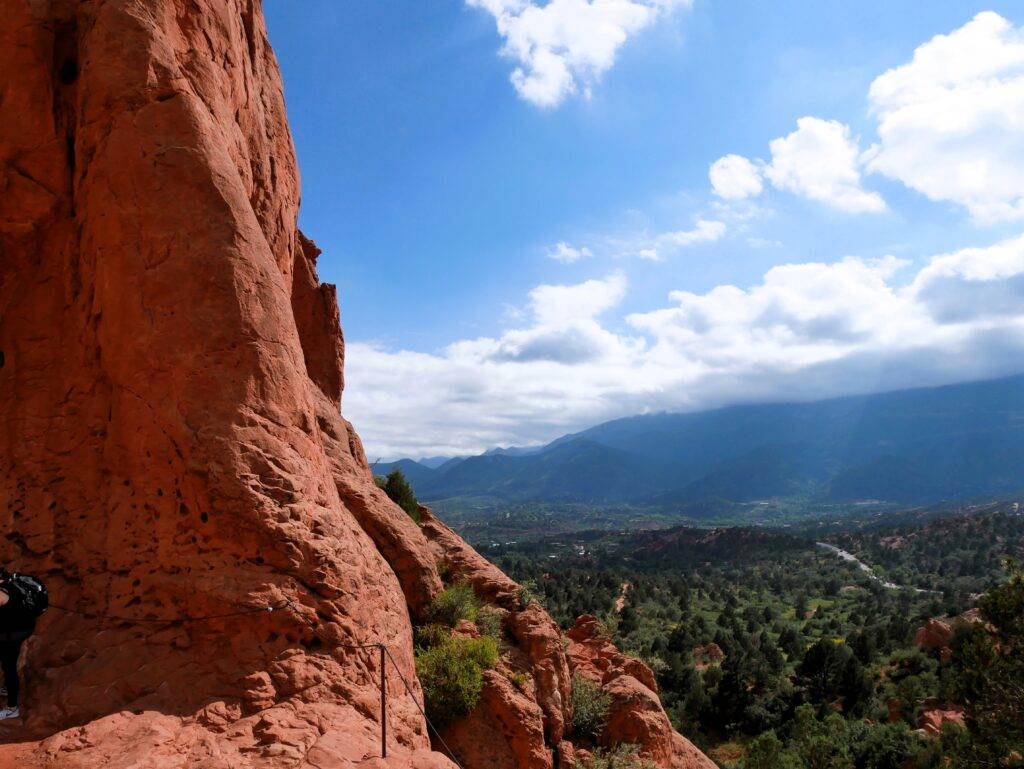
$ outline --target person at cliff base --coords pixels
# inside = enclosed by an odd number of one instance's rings
[[[22,717],[19,705],[20,685],[18,662],[23,644],[35,631],[36,621],[48,607],[48,596],[45,588],[39,580],[28,575],[8,572],[0,567],[0,670],[3,674],[4,685],[0,690],[0,695],[6,694],[6,706],[0,710],[0,721]]]

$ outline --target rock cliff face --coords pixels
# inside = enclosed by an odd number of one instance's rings
[[[344,353],[335,291],[316,278],[317,248],[296,229],[299,183],[279,76],[257,0],[0,0],[0,467],[0,563],[44,577],[56,605],[27,646],[23,720],[0,727],[0,769],[346,767],[451,768],[451,760],[434,750],[418,702],[411,626],[448,574],[463,574],[483,597],[506,611],[502,663],[527,679],[521,690],[497,672],[488,674],[481,706],[447,734],[463,767],[549,767],[568,751],[570,662],[554,622],[537,606],[520,607],[517,586],[427,512],[421,528],[375,488],[357,435],[341,415]],[[657,717],[661,738],[654,756],[662,766],[704,766],[701,756]],[[376,652],[350,646],[381,641],[388,645],[388,760],[380,760],[380,662]],[[645,686],[644,713],[661,707]]]

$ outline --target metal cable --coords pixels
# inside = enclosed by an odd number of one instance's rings
[[[444,740],[440,733],[427,716],[424,709],[420,704],[413,692],[408,682],[399,668],[390,651],[386,645],[381,644],[381,646],[390,660],[395,670],[398,674],[406,690],[423,717],[429,729],[433,730],[440,743],[445,749],[450,759],[461,769],[463,768],[456,758],[454,753]]]
[[[66,613],[80,616],[89,619],[106,620],[130,624],[185,624],[259,614],[269,614],[287,607],[292,609],[297,617],[315,631],[317,625],[300,613],[292,601],[286,599],[282,604],[211,615],[204,615],[196,617],[186,616],[174,618],[135,618],[92,612],[87,612],[51,603],[49,607]],[[439,731],[430,720],[386,644],[379,643],[357,644],[333,643],[334,647],[350,649],[382,649],[402,682],[406,691],[423,717],[428,729],[432,731],[453,762],[461,769],[461,765],[456,758],[454,753],[444,740]]]

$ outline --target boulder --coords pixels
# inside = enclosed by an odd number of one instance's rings
[[[965,720],[963,708],[957,705],[945,704],[934,698],[929,698],[921,703],[921,712],[918,719],[917,727],[929,735],[937,735],[941,733],[943,725],[949,723],[965,728]]]
[[[545,740],[542,713],[536,701],[520,691],[500,672],[492,670],[484,672],[484,685],[478,705],[467,717],[442,730],[444,743],[451,749],[461,765],[465,767],[486,767],[490,769],[553,769],[553,755]]]
[[[925,625],[917,630],[914,641],[917,646],[922,649],[935,650],[947,646],[953,635],[953,630],[951,624],[945,620],[932,618],[928,620]]]

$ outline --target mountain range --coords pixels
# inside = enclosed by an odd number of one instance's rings
[[[647,414],[606,422],[535,448],[496,449],[474,457],[431,458],[430,465],[407,459],[375,466],[378,475],[399,467],[422,499],[480,498],[520,502],[536,501],[635,504],[672,508],[790,498],[835,503],[873,501],[900,504],[925,504],[1017,492],[1024,484],[1024,374],[1000,379],[799,403],[773,403],[733,406],[704,412]]]

